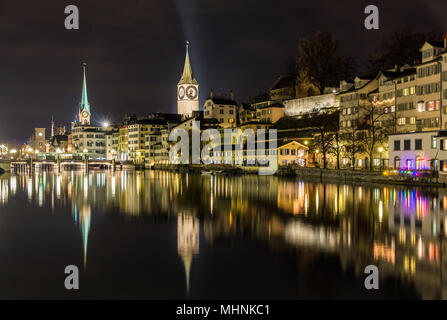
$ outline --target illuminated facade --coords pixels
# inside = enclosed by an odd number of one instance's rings
[[[83,63],[83,69],[84,73],[83,80],[83,84],[82,95],[79,110],[79,119],[78,117],[79,122],[83,125],[90,125],[90,120],[91,116],[90,105],[88,101],[87,91],[86,76],[86,65],[87,64]]]
[[[194,77],[192,71],[189,55],[189,42],[187,42],[186,47],[186,54],[184,68],[183,73],[179,82],[177,86],[177,113],[185,117],[190,117],[193,111],[199,111],[199,85],[197,81]]]

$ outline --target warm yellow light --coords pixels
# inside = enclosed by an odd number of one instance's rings
[[[15,149],[11,149],[10,152],[12,154],[17,153],[17,150]]]
[[[383,152],[383,148],[381,147],[379,147],[378,150],[381,154]]]
[[[86,153],[89,151],[86,149],[84,149],[83,152]]]

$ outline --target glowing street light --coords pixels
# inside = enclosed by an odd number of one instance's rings
[[[107,126],[108,128],[110,124],[106,121],[107,122],[103,122],[103,127],[107,128]]]

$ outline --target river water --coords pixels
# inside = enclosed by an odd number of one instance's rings
[[[445,237],[447,233],[447,192],[443,189],[422,189],[399,186],[336,184],[268,176],[249,175],[232,177],[185,174],[163,171],[129,172],[89,171],[68,171],[60,173],[6,174],[0,176],[0,298],[123,299],[360,299],[402,298],[445,299],[447,295],[446,252]],[[379,268],[380,283],[379,290],[366,290],[364,286],[364,268],[371,263]],[[66,290],[64,285],[66,265],[76,265],[79,269],[79,290]]]

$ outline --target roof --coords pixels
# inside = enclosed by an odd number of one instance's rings
[[[434,47],[443,48],[444,48],[444,42],[442,41],[427,41],[427,43],[428,43]]]
[[[277,147],[280,148],[292,143],[298,144],[299,146],[304,148],[309,149],[308,147],[294,140],[281,140],[279,143],[277,140]]]
[[[337,95],[342,95],[344,94],[353,92],[359,90],[363,88],[372,82],[375,79],[372,79],[366,82],[361,86],[356,88],[355,86],[354,86],[347,90],[337,93]]]
[[[57,135],[50,138],[50,144],[54,144],[56,141],[59,145],[60,142],[68,141],[68,135]]]
[[[275,90],[279,89],[293,86],[295,84],[295,80],[293,75],[288,75],[284,76],[281,76],[275,81],[270,90]]]
[[[229,105],[236,105],[237,107],[237,102],[234,100],[223,97],[208,97],[207,101],[208,100],[211,100],[214,104]]]
[[[90,105],[88,101],[87,90],[86,79],[86,75],[85,68],[86,70],[86,65],[84,62],[83,67],[84,72],[83,79],[83,84],[81,101],[80,105],[80,109],[81,113],[84,109],[87,110],[90,114]]]
[[[189,46],[189,42],[187,42],[186,45],[186,54],[184,68],[181,78],[178,84],[198,84],[192,73],[192,69],[189,57],[189,52],[188,48]]]
[[[140,124],[141,125],[163,125],[167,124],[167,120],[165,119],[153,119],[141,118],[143,119],[138,119],[130,122],[128,125]]]

